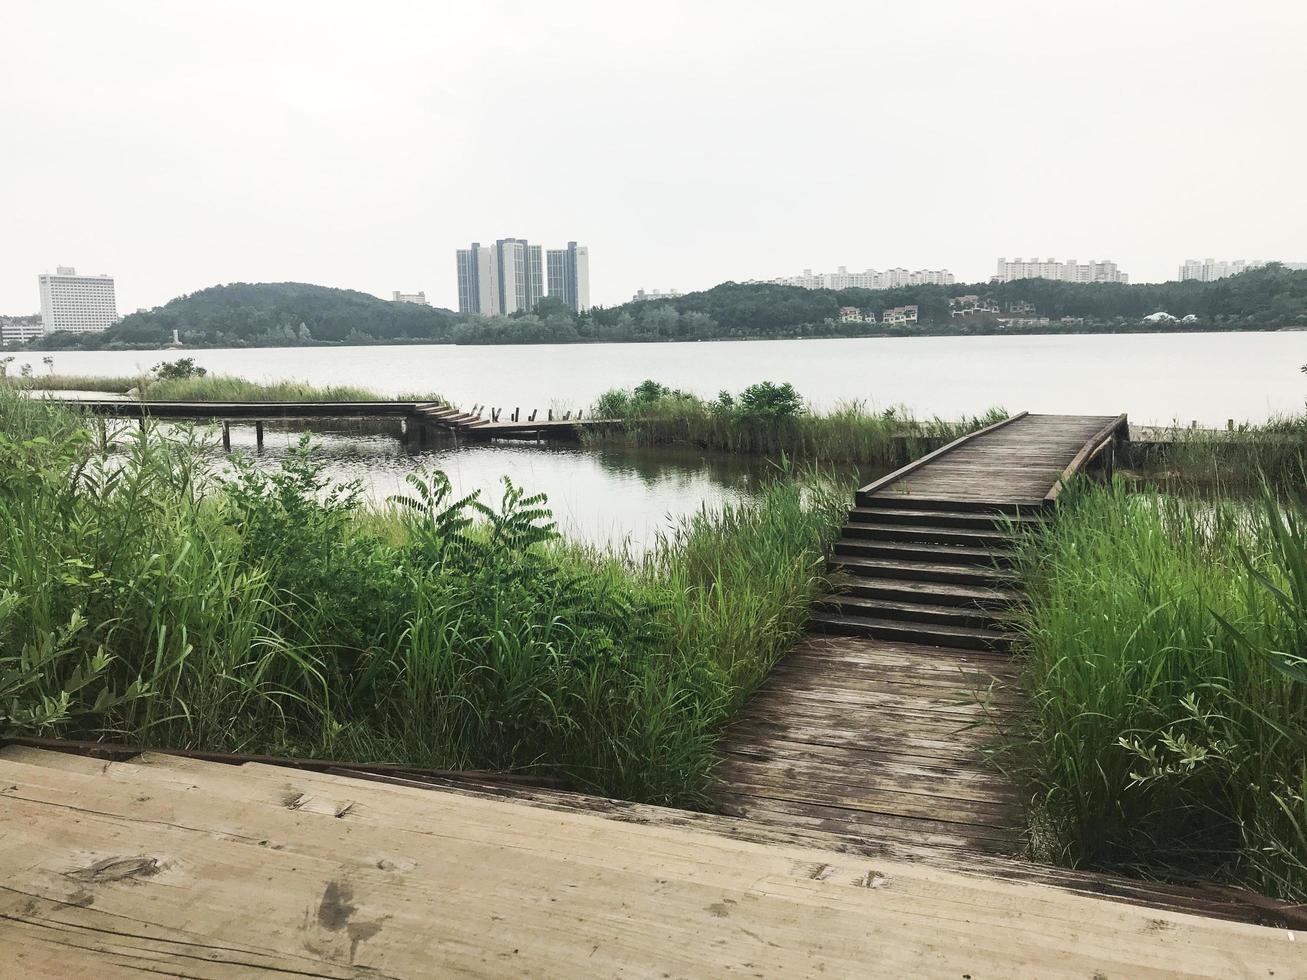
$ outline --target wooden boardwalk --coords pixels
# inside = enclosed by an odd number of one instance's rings
[[[1108,455],[1125,418],[1020,415],[958,440],[861,489],[831,562],[838,591],[812,616],[812,630],[736,717],[720,744],[722,757],[715,797],[725,812],[776,826],[809,828],[860,842],[880,842],[902,854],[950,853],[1017,854],[1023,849],[1024,811],[1016,790],[985,757],[995,733],[1008,726],[1022,704],[1007,650],[1007,622],[1020,598],[1010,565],[1013,533],[1049,518],[1051,504],[1068,474]]]
[[[497,410],[487,419],[479,411],[463,411],[442,402],[386,401],[145,401],[137,399],[73,399],[47,398],[65,406],[105,417],[183,421],[220,421],[225,429],[233,422],[254,423],[261,428],[263,422],[275,420],[358,419],[394,419],[404,421],[410,432],[421,433],[428,427],[472,439],[576,439],[584,428],[611,424],[601,420],[576,417],[554,418],[550,411],[541,419],[535,410],[523,419],[516,410],[508,420]]]

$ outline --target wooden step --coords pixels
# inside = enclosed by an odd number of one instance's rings
[[[1021,603],[1024,597],[1018,591],[999,587],[855,576],[843,576],[835,583],[840,594],[907,602],[919,601],[941,605],[987,608],[1007,608]]]
[[[978,512],[988,514],[1002,514],[1016,516],[1027,515],[1034,516],[1049,513],[1048,509],[1041,499],[1015,503],[998,501],[938,499],[896,492],[891,488],[868,495],[859,491],[856,495],[856,505],[861,508],[924,510],[950,512]]]
[[[1017,576],[1010,571],[978,565],[960,565],[885,558],[866,557],[855,554],[835,554],[830,561],[830,567],[857,576],[880,579],[898,579],[923,582],[940,582],[952,584],[1007,587],[1018,584]]]
[[[893,600],[837,593],[818,600],[823,609],[851,616],[950,626],[976,627],[984,629],[1005,630],[1013,615],[1002,609],[932,603],[927,596],[921,601]]]
[[[1004,530],[993,528],[987,530],[963,527],[863,522],[851,521],[842,528],[843,536],[847,538],[929,543],[973,545],[983,547],[994,545],[1003,546],[1011,544],[1012,536]]]
[[[939,564],[969,564],[993,567],[1004,567],[1012,565],[1014,554],[1011,550],[991,547],[868,540],[842,538],[835,543],[834,550],[837,554],[866,558],[875,558],[905,561],[916,561]]]
[[[1050,519],[1045,513],[1015,515],[996,512],[920,509],[916,508],[866,507],[853,507],[849,513],[849,521],[888,524],[927,525],[984,529],[1001,528],[1011,525],[1018,527],[1031,526],[1038,527],[1044,525]]]
[[[809,630],[819,632],[858,636],[868,636],[933,646],[1004,651],[1009,648],[1011,637],[1005,632],[973,627],[935,625],[826,612],[814,612],[809,619]]]

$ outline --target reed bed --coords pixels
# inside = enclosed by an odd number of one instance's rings
[[[1181,489],[1214,490],[1248,488],[1258,489],[1264,481],[1278,487],[1302,486],[1307,472],[1307,416],[1274,417],[1263,424],[1243,424],[1227,430],[1213,430],[1175,426],[1152,430],[1142,435],[1131,450],[1131,469],[1140,480],[1151,485]]]
[[[332,401],[443,401],[436,393],[411,393],[389,396],[364,387],[351,385],[317,385],[289,379],[257,382],[234,376],[208,374],[182,378],[157,378],[150,375],[126,376],[61,375],[57,374],[3,379],[13,388],[31,391],[88,391],[132,395],[147,401],[258,402],[285,401],[327,402]]]
[[[578,787],[635,800],[691,805],[702,801],[717,732],[801,629],[809,602],[822,585],[823,555],[843,518],[852,480],[783,474],[748,505],[701,513],[671,532],[644,559],[587,551],[558,538],[544,500],[506,484],[499,500],[455,499],[439,471],[414,478],[409,491],[381,510],[365,508],[356,486],[330,484],[305,446],[272,473],[238,463],[226,476],[209,468],[193,434],[176,427],[129,430],[115,448],[97,443],[76,413],[0,388],[0,731],[114,738],[156,745],[396,761],[419,766],[505,769],[563,775]]]
[[[1029,786],[1035,804],[1035,844],[1044,855],[1075,866],[1127,869],[1162,876],[1225,877],[1286,900],[1307,900],[1307,539],[1307,506],[1269,495],[1255,502],[1127,492],[1119,481],[1107,488],[1073,488],[1056,525],[1027,541],[1022,562],[1031,600],[1024,618],[1021,663],[1033,708],[1029,729],[1014,743],[1012,764]]]
[[[686,445],[722,452],[815,460],[834,464],[863,463],[894,467],[964,434],[1007,417],[1007,413],[997,408],[978,416],[954,420],[935,418],[920,421],[904,408],[873,411],[863,402],[846,402],[827,412],[813,411],[790,386],[760,383],[735,396],[725,392],[710,401],[648,381],[632,390],[614,389],[602,395],[592,410],[592,416],[614,421],[611,426],[585,433],[586,440],[594,445],[615,444],[644,447]]]

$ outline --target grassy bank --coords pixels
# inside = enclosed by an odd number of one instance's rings
[[[1301,486],[1307,473],[1307,416],[1283,416],[1258,424],[1243,424],[1227,430],[1210,430],[1181,427],[1153,429],[1139,435],[1131,450],[1130,469],[1139,480],[1161,487],[1213,489],[1259,487],[1264,480],[1278,487]]]
[[[1029,737],[1019,749],[1019,767],[1036,801],[1037,844],[1056,859],[1078,865],[1238,879],[1268,894],[1299,901],[1307,898],[1307,536],[1307,507],[1270,498],[1253,504],[1127,492],[1119,485],[1071,494],[1056,526],[1029,542],[1024,569],[1031,590],[1022,663],[1034,708]]]
[[[257,382],[231,376],[207,374],[203,376],[180,378],[156,378],[148,375],[131,377],[63,375],[45,375],[37,377],[6,379],[13,388],[31,391],[83,391],[128,394],[149,401],[259,402],[284,401],[441,401],[441,397],[434,393],[409,393],[398,395],[386,395],[364,387],[349,385],[320,386],[292,380]]]
[[[861,403],[850,403],[827,412],[814,412],[791,386],[764,382],[750,386],[736,396],[724,391],[714,399],[704,399],[648,380],[633,389],[613,389],[602,395],[592,410],[594,417],[616,420],[610,429],[585,434],[591,444],[617,444],[642,447],[684,445],[725,452],[810,459],[836,463],[866,463],[881,466],[895,466],[972,430],[1007,417],[1005,412],[995,408],[983,415],[954,421],[916,419],[900,408],[875,413]]]
[[[354,487],[328,485],[306,450],[272,474],[243,467],[225,478],[209,470],[189,436],[134,430],[106,466],[76,414],[0,389],[0,731],[127,739],[151,744],[407,762],[422,766],[526,769],[566,774],[577,786],[632,799],[693,804],[704,786],[716,732],[799,631],[820,580],[823,553],[844,515],[849,487],[827,480],[774,482],[752,504],[688,520],[639,563],[574,547],[558,538],[543,501],[507,487],[500,501],[454,500],[441,473],[430,473],[384,511],[366,509]]]

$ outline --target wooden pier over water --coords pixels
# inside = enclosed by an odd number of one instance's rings
[[[858,840],[882,840],[913,856],[931,848],[1011,855],[1020,850],[1024,813],[1015,788],[986,761],[984,741],[1021,705],[1013,667],[1007,659],[1007,621],[1020,597],[1011,568],[1011,539],[1022,527],[1050,519],[1051,507],[1065,479],[1094,463],[1110,464],[1114,441],[1125,431],[1126,418],[1020,414],[960,438],[859,490],[830,564],[838,590],[811,616],[811,634],[781,662],[757,695],[740,711],[723,741],[717,798],[731,813],[772,824],[813,828]]]
[[[538,441],[576,439],[584,428],[605,425],[602,420],[582,418],[582,411],[558,413],[552,410],[523,412],[519,407],[508,413],[495,408],[486,419],[480,407],[469,413],[440,402],[386,401],[262,401],[217,402],[205,401],[154,401],[125,399],[47,399],[100,416],[142,420],[221,422],[225,447],[230,447],[230,426],[235,422],[255,425],[258,445],[262,447],[264,422],[276,420],[389,419],[403,422],[405,436],[421,442],[429,431],[438,431],[472,439],[529,439]]]

